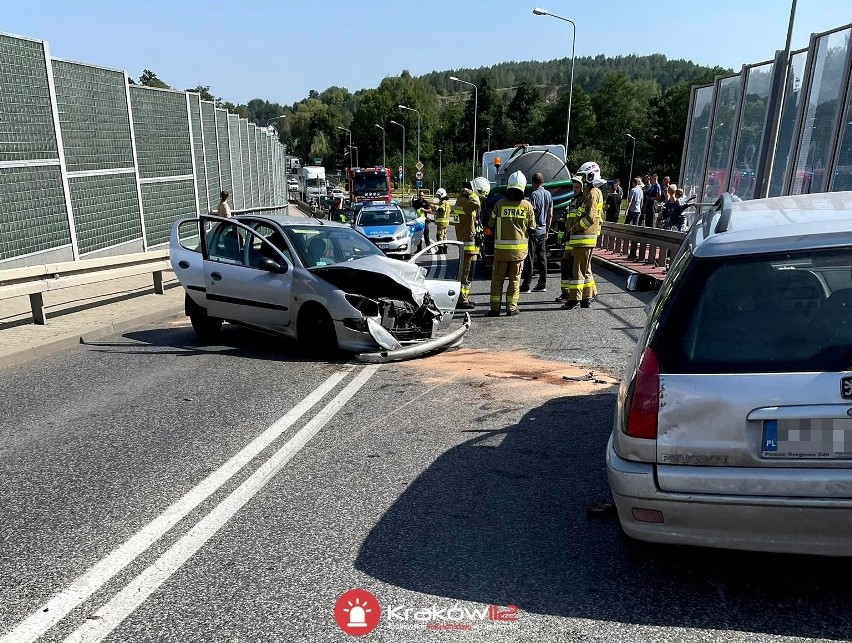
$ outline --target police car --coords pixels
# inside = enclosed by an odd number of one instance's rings
[[[379,202],[366,202],[359,211],[355,220],[355,229],[366,237],[388,256],[400,258],[410,257],[414,252],[422,247],[424,228],[416,221],[407,220],[403,209],[395,203]]]

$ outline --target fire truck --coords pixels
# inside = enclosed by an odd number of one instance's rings
[[[384,201],[388,202],[392,201],[393,179],[393,174],[390,169],[378,166],[367,168],[352,168],[348,171],[350,200],[353,204],[362,201]]]

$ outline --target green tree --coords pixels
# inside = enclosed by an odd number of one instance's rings
[[[158,78],[154,72],[148,69],[144,69],[139,79],[139,83],[144,86],[166,89],[170,89],[170,86]]]
[[[206,86],[199,85],[194,88],[189,88],[184,91],[190,92],[199,93],[203,101],[217,102],[217,99],[210,93],[210,85]]]

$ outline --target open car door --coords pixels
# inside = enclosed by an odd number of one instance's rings
[[[425,285],[436,305],[444,314],[440,324],[440,329],[445,329],[450,325],[460,293],[461,284],[460,279],[462,264],[463,242],[450,240],[433,243],[411,258],[409,262],[414,263],[426,271],[425,280]],[[433,255],[431,249],[435,249]]]

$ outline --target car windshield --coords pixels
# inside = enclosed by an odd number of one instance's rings
[[[729,258],[698,259],[673,298],[673,306],[655,343],[663,371],[678,373],[740,373],[844,371],[852,368],[852,248]]]
[[[369,209],[362,210],[358,223],[361,227],[398,225],[404,223],[402,213],[399,209],[393,208],[391,209]]]
[[[354,178],[354,184],[353,189],[355,194],[359,196],[383,196],[388,194],[388,181],[387,176],[370,174],[371,175],[356,175]]]
[[[409,207],[403,207],[402,210],[403,210],[406,221],[413,221],[417,219],[418,215],[416,209]]]
[[[294,247],[304,266],[309,268],[337,264],[373,255],[383,256],[382,252],[373,244],[363,236],[350,228],[309,226],[294,226],[285,228],[285,233]]]

